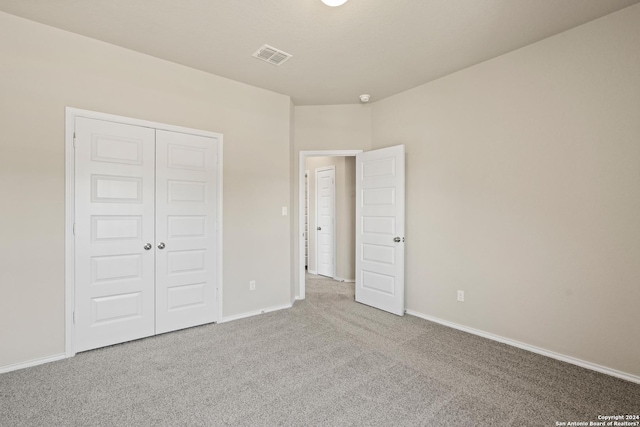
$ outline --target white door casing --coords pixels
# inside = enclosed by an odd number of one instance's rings
[[[404,289],[405,166],[404,145],[400,145],[362,153],[356,155],[356,301],[402,316],[405,310]]]
[[[156,134],[156,251],[156,334],[217,321],[216,281],[216,232],[216,188],[217,141],[213,138],[159,130]]]
[[[155,158],[153,129],[79,117],[76,121],[76,178],[75,182],[76,254],[75,294],[76,352],[154,335],[154,250],[145,250],[144,245],[154,243],[154,168]]]
[[[334,278],[335,274],[335,167],[332,167],[316,169],[316,244],[317,274]]]

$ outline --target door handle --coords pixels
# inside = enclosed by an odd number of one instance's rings
[[[158,244],[158,249],[162,250],[163,249],[165,248],[165,244],[164,242],[160,242],[162,243]]]
[[[405,238],[395,237],[394,240],[394,242],[398,243],[400,242],[404,242],[405,240]]]
[[[319,227],[318,225],[317,230],[319,230],[320,232],[321,228],[320,225]]]
[[[148,251],[148,249],[149,251],[152,247],[151,243],[148,243],[144,245],[144,249]]]

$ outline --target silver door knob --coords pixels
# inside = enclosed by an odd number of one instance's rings
[[[318,225],[317,230],[319,230],[320,232],[321,228],[320,225],[319,227]]]
[[[148,249],[149,251],[152,247],[151,243],[148,243],[144,245],[144,249],[148,251]]]
[[[158,244],[158,249],[162,250],[163,249],[165,248],[165,244],[166,243],[162,242]]]
[[[394,240],[394,242],[398,243],[401,242],[401,238],[399,237],[395,237]]]

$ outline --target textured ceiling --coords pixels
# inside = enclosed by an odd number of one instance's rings
[[[296,105],[357,103],[359,94],[370,93],[373,101],[395,94],[550,36],[636,3],[640,0],[349,0],[344,6],[331,8],[315,0],[0,0],[0,10],[29,19],[290,96]],[[265,43],[294,55],[280,67],[260,61],[250,55]]]

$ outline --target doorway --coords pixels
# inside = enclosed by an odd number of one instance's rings
[[[305,299],[305,286],[306,260],[305,239],[309,238],[309,247],[308,271],[312,274],[318,274],[317,264],[313,263],[316,256],[314,248],[316,246],[315,233],[318,232],[317,226],[311,217],[308,219],[309,223],[308,233],[305,233],[306,227],[306,220],[305,216],[306,208],[306,201],[305,192],[306,188],[305,171],[308,178],[314,179],[315,175],[315,169],[307,168],[307,160],[310,159],[338,157],[355,158],[356,154],[361,153],[363,150],[329,150],[325,151],[301,151],[299,161],[299,230],[298,236],[299,248],[299,285],[297,291],[298,299]],[[334,268],[334,273],[330,277],[340,280],[345,280],[345,278],[336,273]],[[308,211],[312,217],[315,210],[315,206],[310,206]],[[310,203],[314,203],[315,195],[308,198]],[[309,183],[311,192],[315,186],[315,183]],[[320,168],[324,165],[321,164],[316,167]]]
[[[299,175],[299,230],[304,230],[304,200],[306,159],[321,156],[355,156],[355,184],[354,199],[356,207],[355,218],[355,301],[398,315],[403,316],[405,310],[404,291],[405,160],[405,149],[403,144],[369,151],[328,151],[300,152]],[[299,253],[299,278],[298,299],[304,299],[306,283],[304,261],[304,244],[305,232],[298,233]]]

